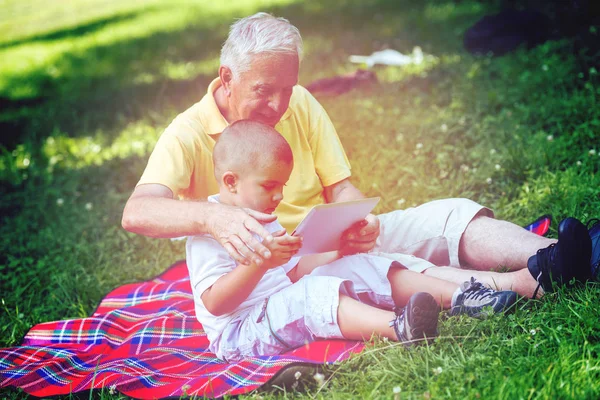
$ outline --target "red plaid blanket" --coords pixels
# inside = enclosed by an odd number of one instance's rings
[[[324,364],[344,360],[353,352],[360,352],[364,346],[362,342],[335,340],[317,341],[282,355],[255,357],[236,363],[227,363],[218,359],[207,350],[208,340],[194,314],[194,304],[185,261],[180,261],[152,281],[121,286],[105,297],[92,317],[39,324],[29,331],[20,347],[0,349],[0,387],[16,386],[37,397],[72,393],[94,388],[108,388],[136,398],[154,398],[177,397],[185,394],[212,397],[246,393],[259,387],[271,379],[277,372],[294,363]],[[539,235],[546,235],[552,218],[543,215],[525,228]]]
[[[107,388],[137,398],[154,398],[177,397],[185,394],[212,397],[241,394],[254,390],[268,381],[279,371],[292,364],[299,363],[319,364],[336,362],[347,358],[351,353],[362,351],[363,343],[354,341],[330,340],[315,342],[282,355],[255,357],[236,363],[227,363],[218,359],[208,351],[208,341],[200,323],[195,318],[193,300],[186,263],[182,261],[175,264],[158,277],[150,281],[122,286],[107,295],[90,318],[43,323],[35,326],[29,331],[20,347],[0,349],[0,387],[12,386],[21,388],[28,393],[39,397],[72,393],[95,388]]]

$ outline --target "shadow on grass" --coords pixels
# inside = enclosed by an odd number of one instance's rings
[[[209,81],[216,75],[216,71],[178,79],[167,76],[164,71],[165,60],[181,64],[208,61],[217,57],[229,25],[240,14],[233,10],[208,22],[198,17],[199,23],[180,31],[156,33],[148,37],[134,39],[109,45],[100,45],[87,50],[66,52],[53,67],[60,72],[57,79],[45,67],[26,74],[12,76],[5,93],[0,93],[0,130],[9,134],[3,136],[0,142],[9,152],[19,144],[28,143],[35,157],[43,157],[34,150],[50,135],[86,136],[98,130],[106,131],[108,136],[115,135],[127,123],[153,113],[164,114],[166,109],[182,110],[201,98]],[[404,1],[375,0],[368,3],[351,1],[337,5],[333,4],[321,5],[311,2],[270,8],[265,10],[291,19],[306,37],[320,36],[333,41],[333,46],[344,55],[377,50],[369,37],[380,37],[381,42],[375,45],[384,45],[406,27],[400,25],[407,13],[419,14],[427,4]],[[103,19],[68,29],[18,40],[2,45],[3,48],[24,44],[49,41],[85,35],[116,23],[130,20],[153,9]],[[34,87],[35,98],[11,98],[8,94],[24,87]],[[351,32],[362,31],[362,40],[346,40]],[[405,48],[417,44],[416,38],[402,38],[403,43],[409,43]],[[434,42],[425,46],[436,46]]]
[[[144,13],[152,9],[148,8],[141,11],[119,14],[109,17],[97,19],[77,26],[61,29],[46,33],[4,42],[0,42],[0,49],[18,46],[24,44],[31,44],[36,43],[41,44],[52,41],[73,38],[92,33],[115,23],[134,19]]]

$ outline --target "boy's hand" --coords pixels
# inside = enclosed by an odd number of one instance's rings
[[[376,241],[380,233],[380,223],[378,217],[369,213],[365,219],[355,224],[347,230],[346,230],[342,236],[342,244],[340,250],[340,254],[347,255],[363,252],[367,252],[371,250],[375,247]]]
[[[285,230],[280,230],[272,234],[273,238],[273,241],[264,245],[271,251],[271,259],[265,260],[262,266],[269,269],[282,265],[289,261],[299,250],[302,245],[302,238],[288,235]]]

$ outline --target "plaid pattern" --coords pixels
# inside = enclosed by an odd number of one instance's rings
[[[155,398],[178,397],[184,394],[211,397],[242,394],[254,390],[268,381],[279,371],[292,364],[299,363],[322,364],[340,361],[363,349],[363,342],[339,340],[317,341],[281,355],[254,357],[235,363],[226,363],[208,351],[208,341],[199,322],[195,319],[193,299],[186,263],[181,260],[152,281],[121,286],[107,295],[91,317],[38,324],[29,331],[20,347],[0,349],[0,388],[11,386],[22,388],[25,392],[39,397],[73,393],[89,389],[108,388],[135,398]],[[549,216],[543,216],[524,228],[540,235],[546,235],[551,221]]]
[[[524,228],[528,230],[541,236],[546,236],[549,230],[551,223],[552,219],[550,215],[543,215],[530,224]]]
[[[29,331],[20,347],[0,349],[0,387],[12,386],[21,388],[26,392],[39,397],[72,393],[95,388],[108,388],[136,398],[154,398],[177,397],[185,394],[212,397],[241,394],[256,389],[271,379],[280,370],[294,363],[324,364],[345,360],[351,353],[361,351],[364,345],[360,342],[339,340],[318,341],[281,355],[255,357],[236,363],[227,363],[218,359],[208,351],[208,341],[200,323],[195,319],[193,299],[186,264],[182,261],[175,264],[160,276],[150,281],[122,286],[108,294],[91,317],[38,324]]]

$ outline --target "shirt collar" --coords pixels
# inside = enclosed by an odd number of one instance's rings
[[[220,78],[216,78],[208,85],[207,94],[203,100],[206,101],[206,106],[208,111],[205,115],[205,120],[207,128],[208,134],[213,135],[220,134],[229,124],[221,113],[216,103],[214,93],[221,85]],[[275,128],[292,114],[289,105],[288,108],[278,123]]]

